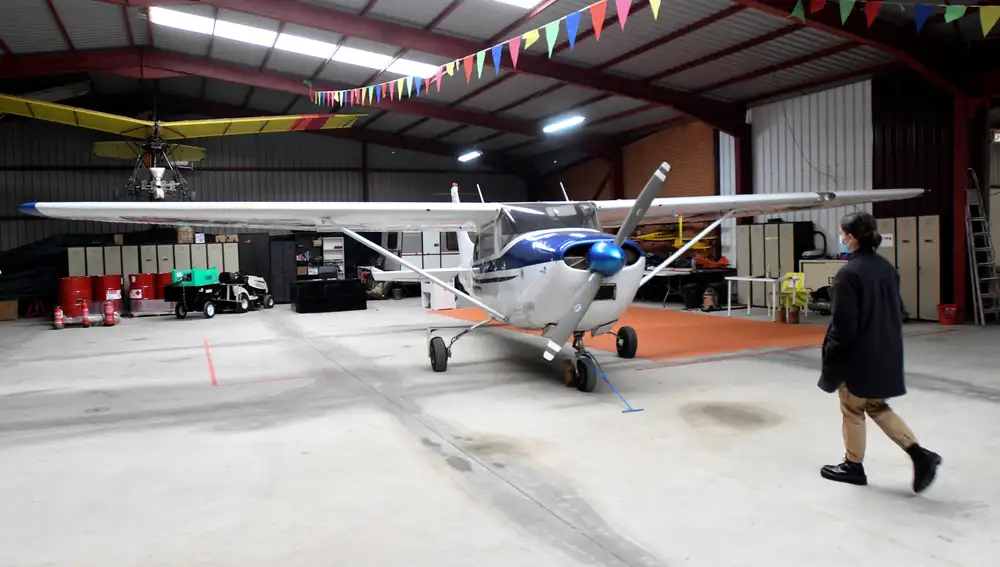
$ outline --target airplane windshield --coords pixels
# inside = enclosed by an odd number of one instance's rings
[[[509,215],[501,213],[501,218],[505,227],[505,233],[520,234],[540,230],[566,228],[579,228],[600,230],[597,208],[594,204],[587,202],[580,203],[552,204],[531,203],[519,204],[514,208],[507,208],[506,211]]]

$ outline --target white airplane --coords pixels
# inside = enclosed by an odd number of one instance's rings
[[[429,355],[433,371],[445,372],[453,344],[465,334],[493,320],[526,330],[541,330],[545,343],[543,357],[551,362],[572,338],[575,383],[580,391],[593,392],[598,380],[598,364],[582,343],[585,335],[617,334],[617,354],[624,359],[636,356],[637,332],[627,325],[613,330],[639,288],[727,219],[912,198],[924,193],[923,188],[849,192],[814,192],[671,198],[657,198],[671,168],[662,162],[635,200],[533,202],[529,203],[461,203],[454,185],[451,203],[361,202],[42,202],[22,204],[20,212],[41,217],[107,222],[191,226],[217,226],[275,230],[341,232],[408,269],[391,272],[374,271],[375,278],[385,280],[426,279],[488,312],[489,318],[466,329],[446,344],[440,335],[429,339]],[[422,231],[457,231],[461,268],[422,269],[357,233],[367,231]],[[647,270],[640,246],[627,238],[641,222],[666,223],[680,216],[689,221],[715,220],[652,271]],[[601,229],[619,227],[616,235]],[[475,242],[467,233],[475,231]]]

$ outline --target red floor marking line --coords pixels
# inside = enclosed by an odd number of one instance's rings
[[[211,382],[213,387],[218,386],[215,370],[211,355],[208,341],[205,338],[204,343],[205,351]]]

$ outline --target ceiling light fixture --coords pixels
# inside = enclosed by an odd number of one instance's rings
[[[230,22],[219,20],[215,21],[214,36],[270,48],[276,42],[277,32]]]
[[[405,76],[417,76],[422,78],[426,78],[434,76],[440,67],[432,65],[404,59],[398,59],[386,68],[386,71]]]
[[[539,4],[539,0],[494,0],[497,2],[525,9],[529,9],[533,8]]]
[[[482,152],[477,150],[473,150],[458,157],[459,161],[464,163],[475,159],[481,156]]]
[[[550,133],[558,132],[578,125],[584,122],[585,118],[581,115],[578,115],[559,120],[543,127],[543,132]]]
[[[279,35],[274,48],[303,55],[315,57],[323,59],[330,59],[336,50],[336,46],[332,44],[289,34],[283,33]]]
[[[148,8],[148,16],[151,22],[155,24],[182,30],[211,35],[215,25],[214,19],[187,13],[153,6]]]

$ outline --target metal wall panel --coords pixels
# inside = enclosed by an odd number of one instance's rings
[[[871,190],[873,186],[872,156],[873,148],[872,97],[871,81],[867,80],[816,93],[751,108],[754,187],[756,193]],[[813,221],[817,230],[826,233],[828,244],[836,242],[838,224],[842,216],[854,209],[849,206],[817,211],[805,211],[780,215],[785,221]],[[864,205],[863,209],[871,213],[871,205]]]
[[[731,196],[736,195],[736,141],[734,137],[721,131],[717,131],[718,143],[718,166],[717,177],[720,195]],[[736,246],[736,219],[729,219],[720,226],[721,240],[721,253],[729,260],[730,264],[738,269],[738,256]]]
[[[485,175],[473,173],[413,173],[373,172],[368,174],[371,188],[370,199],[374,201],[434,201],[446,202],[450,200],[450,189],[453,183],[458,183],[463,201],[479,201],[475,186],[478,182],[485,200],[496,202],[527,201],[528,197],[527,186],[522,178],[511,175]]]

